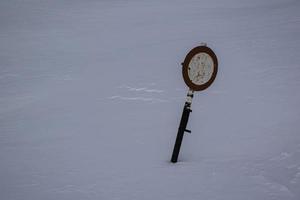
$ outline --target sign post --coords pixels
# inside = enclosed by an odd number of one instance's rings
[[[183,78],[186,84],[189,88],[186,101],[184,106],[182,115],[175,143],[172,155],[171,162],[175,163],[177,162],[179,153],[183,138],[185,132],[191,133],[191,131],[186,128],[191,110],[191,107],[194,91],[199,91],[204,90],[212,84],[216,77],[218,69],[218,63],[217,58],[214,52],[204,44],[203,45],[196,47],[189,52],[186,56],[185,60],[182,64],[182,70]]]

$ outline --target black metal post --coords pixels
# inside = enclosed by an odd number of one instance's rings
[[[191,131],[186,129],[186,128],[188,121],[190,112],[192,112],[191,107],[192,100],[193,96],[193,91],[191,90],[190,89],[187,95],[187,99],[184,106],[182,115],[176,139],[175,143],[171,160],[171,162],[176,163],[178,159],[178,157],[180,150],[181,145],[183,138],[184,132],[188,132],[191,133]]]

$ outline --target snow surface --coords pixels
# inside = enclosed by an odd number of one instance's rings
[[[73,199],[134,200],[154,199],[169,200],[183,199],[192,200],[200,199],[213,200],[300,200],[300,194],[300,40],[300,0],[202,0],[171,1],[163,0],[141,1],[136,0],[86,1],[50,0],[1,0],[0,5],[0,200],[60,200]],[[219,60],[219,70],[216,80],[209,89],[195,94],[188,128],[192,130],[192,134],[185,134],[178,164],[169,163],[187,90],[182,79],[180,64],[189,50],[202,42],[206,42],[215,52]]]

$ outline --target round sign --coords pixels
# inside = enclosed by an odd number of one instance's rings
[[[195,91],[199,91],[203,90],[207,88],[211,85],[215,78],[217,74],[218,67],[218,63],[217,58],[215,54],[209,47],[205,46],[198,46],[191,50],[187,55],[183,63],[182,62],[183,67],[182,68],[183,78],[185,82],[189,88]]]

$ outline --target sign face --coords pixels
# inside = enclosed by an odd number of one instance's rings
[[[183,77],[185,82],[189,88],[195,91],[199,91],[204,90],[210,86],[215,79],[215,78],[217,74],[218,67],[218,63],[217,58],[215,54],[209,47],[205,46],[198,46],[191,50],[187,55],[183,63],[181,64],[183,65],[182,70]]]

